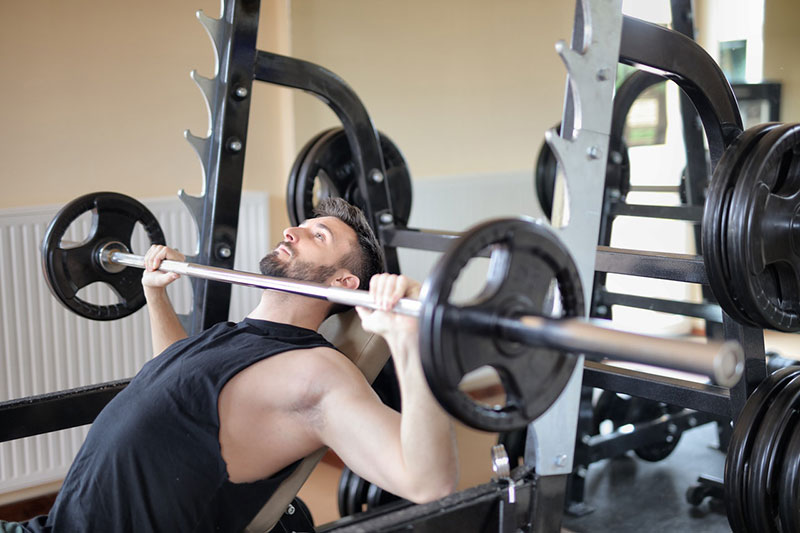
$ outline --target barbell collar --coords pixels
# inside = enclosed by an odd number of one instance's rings
[[[534,316],[506,317],[479,310],[460,309],[453,307],[447,311],[448,319],[456,321],[458,327],[477,329],[504,339],[530,345],[546,346],[577,354],[589,354],[686,371],[711,376],[719,385],[731,387],[738,381],[742,374],[744,357],[741,347],[735,343],[699,343],[641,335],[600,326],[580,319],[557,319]],[[367,291],[332,287],[320,283],[293,280],[179,261],[163,260],[158,270],[199,278],[278,291],[326,300],[336,303],[373,309],[379,309]],[[98,251],[97,258],[101,266],[116,265],[145,268],[144,257],[119,251],[106,245]],[[393,309],[396,313],[418,318],[421,314],[422,301],[404,298],[399,300]]]

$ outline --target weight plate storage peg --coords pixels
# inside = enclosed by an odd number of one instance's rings
[[[506,340],[505,329],[515,322],[514,318],[523,315],[552,316],[555,307],[563,318],[583,315],[584,306],[579,275],[570,254],[551,229],[542,223],[531,220],[516,219],[492,221],[480,224],[467,232],[443,255],[423,285],[420,327],[420,348],[423,367],[432,391],[441,404],[454,416],[475,428],[491,431],[506,431],[522,427],[546,411],[564,389],[576,363],[576,356],[553,348],[527,345]],[[505,406],[488,406],[474,401],[458,387],[465,375],[483,366],[494,367],[507,394]],[[487,248],[492,248],[485,288],[474,301],[458,306],[451,302],[454,285],[469,261]],[[486,331],[493,328],[497,335],[487,335]]]
[[[109,192],[98,192],[82,196],[65,205],[56,215],[47,228],[42,244],[42,257],[44,276],[51,291],[62,304],[79,315],[93,320],[115,320],[132,314],[145,304],[144,292],[141,284],[142,270],[104,266],[99,257],[100,251],[111,243],[116,249],[131,250],[131,238],[137,223],[141,224],[151,244],[162,244],[166,242],[160,226],[154,215],[142,203],[125,195]],[[109,285],[120,299],[119,303],[107,305],[97,305],[86,301],[77,295],[81,289],[96,282],[103,282]],[[65,247],[62,241],[74,221],[86,212],[92,212],[90,235],[82,242]]]
[[[736,182],[728,218],[727,239],[733,282],[742,305],[747,309],[749,316],[762,327],[791,332],[800,330],[800,234],[796,237],[800,220],[800,124],[788,124],[772,128],[759,139],[754,149],[748,156],[740,177]]]
[[[320,199],[327,197],[341,197],[364,210],[365,204],[363,193],[359,189],[357,169],[345,131],[341,128],[331,128],[312,138],[301,150],[291,170],[287,186],[287,209],[291,223],[296,225],[313,216],[314,207]],[[380,176],[388,182],[395,224],[403,227],[407,224],[411,209],[412,193],[411,177],[405,160],[399,149],[387,136],[379,132],[380,144],[386,176]],[[368,175],[366,179],[375,179]]]

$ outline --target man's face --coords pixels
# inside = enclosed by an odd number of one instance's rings
[[[308,220],[297,227],[287,228],[283,233],[284,239],[260,261],[260,271],[265,275],[313,282],[324,283],[340,269],[343,259],[351,253],[356,245],[356,236],[353,229],[336,217],[320,217]]]

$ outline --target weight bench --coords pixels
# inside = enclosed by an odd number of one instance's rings
[[[379,335],[367,332],[361,328],[361,321],[354,309],[329,317],[318,330],[322,335],[356,364],[368,381],[372,383],[388,360],[390,354],[388,346]],[[293,473],[282,483],[245,530],[248,533],[267,533],[277,524],[304,483],[328,449],[323,447],[302,460]]]

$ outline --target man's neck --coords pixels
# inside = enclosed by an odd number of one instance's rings
[[[316,331],[326,317],[329,304],[323,300],[281,292],[265,290],[257,307],[246,316],[250,318],[288,324],[309,329]]]

